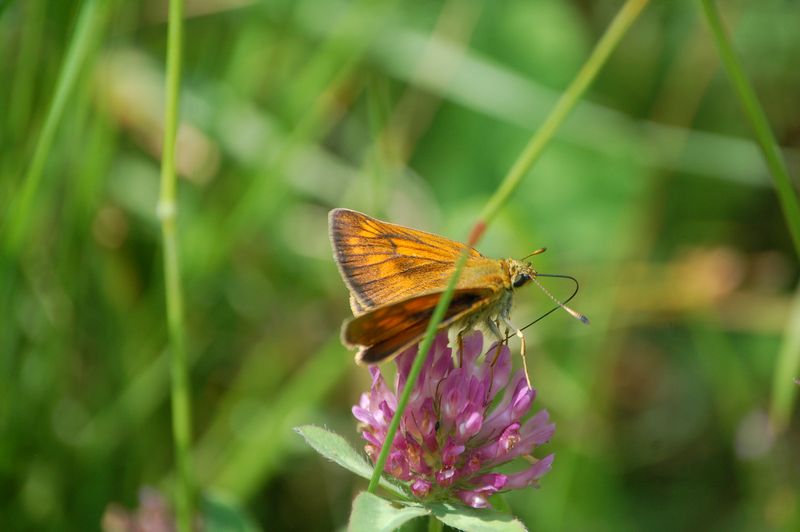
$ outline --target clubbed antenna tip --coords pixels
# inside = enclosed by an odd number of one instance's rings
[[[534,277],[533,280],[545,294],[561,308],[573,317],[585,324],[589,326],[590,322],[588,317],[567,306],[567,305],[556,298]],[[557,275],[553,274],[539,274],[537,275],[552,277],[561,277],[570,279],[577,284],[576,280],[570,276]],[[573,297],[571,296],[567,301]]]

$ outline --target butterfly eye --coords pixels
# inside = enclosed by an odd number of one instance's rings
[[[514,288],[518,288],[522,286],[531,280],[531,276],[526,273],[521,273],[516,276],[513,282],[513,286]]]

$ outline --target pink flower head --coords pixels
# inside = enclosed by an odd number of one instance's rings
[[[476,508],[490,507],[488,497],[495,493],[534,485],[551,467],[553,454],[536,461],[532,456],[535,447],[549,441],[555,429],[544,410],[529,416],[536,393],[528,387],[523,371],[512,373],[509,347],[493,345],[482,358],[483,335],[476,332],[464,337],[462,352],[454,359],[446,333],[440,333],[434,341],[409,401],[393,443],[384,471],[407,484],[414,495],[421,499],[459,501]],[[373,378],[371,388],[352,409],[366,442],[365,449],[371,460],[375,463],[397,405],[397,394],[403,389],[417,351],[416,346],[397,356],[397,375],[394,390],[389,389],[378,367],[369,368]],[[492,470],[522,455],[534,462],[519,472],[504,475]],[[460,368],[453,362],[461,360]]]

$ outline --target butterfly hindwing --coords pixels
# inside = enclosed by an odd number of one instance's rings
[[[343,341],[348,345],[361,347],[355,359],[359,364],[371,364],[386,361],[421,340],[441,293],[439,292],[409,298],[370,310],[345,323],[342,332]],[[444,318],[437,330],[444,330],[469,314],[478,312],[491,306],[496,300],[497,293],[488,288],[456,290]]]

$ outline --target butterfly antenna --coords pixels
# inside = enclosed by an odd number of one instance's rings
[[[534,282],[558,305],[551,309],[532,322],[519,330],[523,331],[561,308],[580,321],[587,325],[590,323],[588,317],[582,314],[577,312],[566,305],[571,300],[575,297],[579,290],[579,283],[576,278],[568,275],[556,274],[547,274],[537,273],[536,276],[562,278],[571,280],[575,285],[572,293],[563,303],[557,299],[544,287],[534,278]],[[505,339],[506,342],[514,335],[508,335]]]
[[[545,274],[537,273],[537,275],[532,278],[533,282],[549,297],[561,308],[573,317],[588,325],[590,322],[588,318],[584,315],[567,306],[566,303],[570,301],[577,293],[579,289],[579,284],[576,278],[568,275],[554,274]],[[538,276],[564,278],[571,280],[575,285],[575,289],[568,299],[563,303],[551,294],[537,279]],[[554,308],[551,312],[555,310]]]
[[[541,248],[537,249],[521,259],[519,261],[523,261],[531,257],[545,252],[547,250],[546,246]]]

